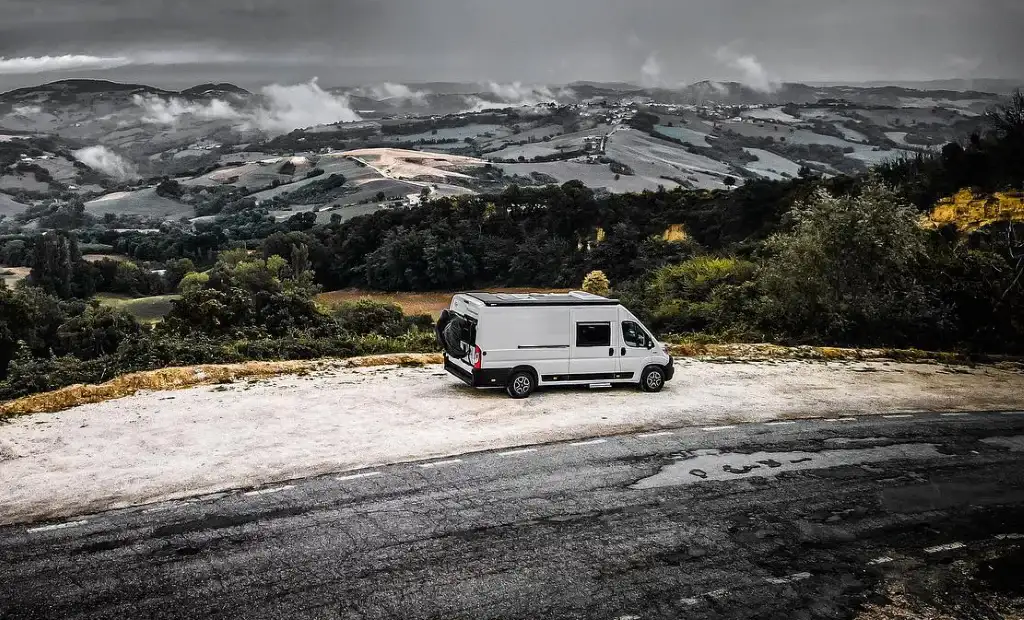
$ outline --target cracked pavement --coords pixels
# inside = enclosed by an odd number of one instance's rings
[[[401,464],[68,519],[0,528],[0,618],[24,620],[51,618],[637,618],[891,618],[898,606],[969,618],[1021,617],[1024,599],[1024,415],[980,413],[958,416],[841,419],[671,430],[472,454],[431,462]]]

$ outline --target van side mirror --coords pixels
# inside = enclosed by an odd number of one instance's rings
[[[646,345],[647,349],[652,351],[655,347],[655,343],[651,340],[647,340]]]

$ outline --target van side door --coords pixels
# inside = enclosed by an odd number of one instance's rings
[[[618,369],[617,348],[620,341],[618,325],[618,313],[615,307],[574,308],[572,315],[570,359],[570,381],[606,381],[614,379]]]

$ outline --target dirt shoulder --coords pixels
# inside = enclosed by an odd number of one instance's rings
[[[754,422],[785,418],[892,413],[910,411],[1005,410],[1024,408],[1024,372],[988,367],[972,369],[888,362],[771,361],[726,364],[686,359],[679,361],[676,377],[661,394],[643,394],[633,389],[543,391],[524,401],[513,401],[500,392],[473,391],[445,373],[440,366],[348,368],[323,363],[295,374],[172,391],[139,392],[132,396],[75,407],[58,413],[15,416],[0,428],[0,523],[50,518],[398,462],[560,440],[668,427]]]

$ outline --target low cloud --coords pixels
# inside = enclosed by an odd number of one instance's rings
[[[493,109],[502,109],[510,107],[533,106],[543,105],[574,97],[575,93],[570,89],[565,88],[554,91],[543,85],[525,85],[521,82],[502,83],[490,82],[485,85],[488,91],[489,98],[474,96],[465,97],[469,112],[475,112]]]
[[[729,46],[723,46],[716,51],[715,56],[716,60],[741,74],[739,81],[745,85],[762,92],[773,92],[779,88],[779,82],[773,79],[765,68],[753,54],[742,54]]]
[[[641,85],[647,88],[652,88],[659,87],[664,85],[663,72],[662,66],[656,54],[652,53],[646,60],[641,68]]]
[[[363,119],[350,107],[348,96],[334,95],[323,90],[314,77],[309,83],[287,86],[274,84],[263,88],[262,93],[266,101],[265,106],[259,108],[252,116],[252,122],[256,127],[269,132],[285,132],[299,128],[343,122],[355,122]]]
[[[56,71],[108,69],[125,66],[133,63],[129,58],[120,56],[107,57],[88,55],[60,55],[62,56],[14,57],[0,57],[0,75],[31,74]]]
[[[186,50],[141,50],[114,56],[101,56],[85,54],[77,54],[11,57],[0,57],[0,75],[13,75],[65,71],[106,70],[132,65],[141,66],[149,65],[164,66],[218,63],[230,63],[251,61],[262,57],[221,51],[214,49],[193,48]]]
[[[12,108],[11,114],[16,116],[29,117],[37,115],[43,112],[41,106],[16,106]]]
[[[214,99],[207,103],[200,103],[188,101],[178,98],[164,99],[154,95],[145,96],[135,95],[133,99],[134,103],[144,109],[143,122],[154,124],[175,125],[180,117],[187,116],[203,120],[240,120],[244,118],[244,114],[234,108],[228,103],[222,100]]]
[[[73,152],[73,156],[79,161],[94,169],[120,181],[134,179],[138,177],[137,169],[126,159],[104,146],[91,146]]]
[[[356,93],[381,101],[387,101],[406,102],[421,106],[427,105],[430,91],[424,90],[415,90],[406,85],[397,83],[386,82],[366,88],[360,89]]]
[[[311,82],[295,85],[272,85],[262,88],[262,100],[254,107],[242,109],[216,98],[208,102],[196,102],[175,98],[166,99],[155,96],[135,96],[134,103],[143,109],[143,121],[151,124],[176,125],[182,117],[204,120],[236,121],[235,126],[241,129],[258,129],[273,134],[284,133],[297,129],[341,122],[352,122],[362,120],[350,107],[348,96],[334,95],[323,90],[315,78]]]

